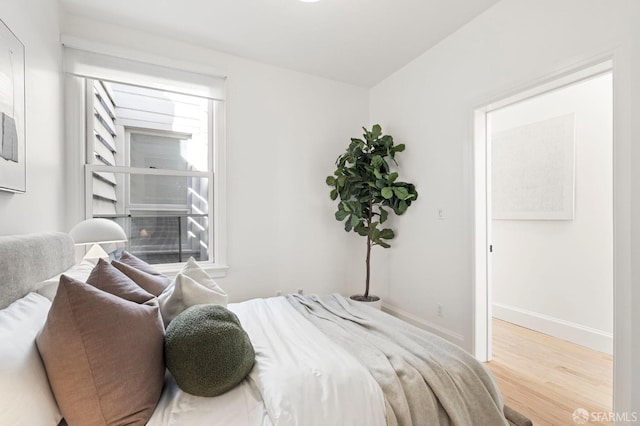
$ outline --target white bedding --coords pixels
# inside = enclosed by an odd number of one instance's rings
[[[266,412],[264,404],[259,393],[250,380],[245,380],[238,386],[225,394],[211,398],[199,397],[187,394],[179,389],[171,376],[167,373],[165,384],[161,398],[151,418],[147,424],[151,426],[182,426],[186,425],[229,426],[273,426]]]
[[[299,314],[284,297],[267,299],[258,299],[227,306],[237,314],[250,337],[256,353],[256,364],[247,379],[234,389],[218,397],[208,398],[193,396],[180,390],[171,375],[167,373],[161,398],[148,425],[153,426],[284,426],[289,425],[322,426],[343,424],[369,426],[386,425],[383,393],[369,372],[354,358],[332,342],[310,322]],[[70,268],[65,274],[85,282],[93,268],[92,264],[84,262]],[[39,284],[39,291],[51,300],[55,296],[60,274]]]
[[[172,378],[168,376],[161,400],[148,424],[152,426],[167,425],[186,425],[279,426],[292,425],[319,426],[334,425],[371,426],[386,425],[384,397],[380,388],[371,375],[355,358],[336,345],[310,322],[299,314],[283,297],[267,299],[258,299],[236,304],[230,304],[229,309],[236,313],[249,336],[256,352],[256,363],[248,378],[230,392],[214,398],[206,398],[191,396],[178,389]]]

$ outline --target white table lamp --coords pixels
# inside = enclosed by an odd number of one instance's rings
[[[98,259],[103,258],[108,259],[109,256],[99,244],[124,242],[128,240],[125,232],[118,224],[111,220],[100,218],[92,218],[80,222],[73,227],[69,233],[76,246],[83,245],[92,245],[88,252],[84,255],[83,260],[87,260],[93,263],[97,263]]]

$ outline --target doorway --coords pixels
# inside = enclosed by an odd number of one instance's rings
[[[476,276],[474,350],[477,358],[486,362],[492,358],[492,319],[495,313],[499,318],[611,354],[613,347],[613,277],[612,62],[608,61],[578,71],[476,110],[475,123],[475,223],[476,229],[475,252]],[[598,272],[591,268],[602,258]],[[603,121],[607,122],[595,130],[594,125]],[[575,271],[586,270],[582,278]],[[589,96],[585,103],[579,96]]]
[[[474,353],[481,361],[491,361],[493,354],[493,322],[495,316],[502,331],[507,322],[521,327],[527,332],[534,329],[542,336],[552,336],[559,342],[570,342],[606,354],[613,354],[614,293],[613,188],[613,80],[611,60],[581,70],[478,109],[475,116],[475,263],[476,267]],[[609,391],[607,398],[611,403],[613,397]]]

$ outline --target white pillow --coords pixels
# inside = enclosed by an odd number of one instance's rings
[[[59,282],[60,276],[64,274],[71,278],[84,282],[86,281],[95,266],[87,261],[83,261],[80,263],[72,266],[66,271],[53,277],[39,283],[35,287],[37,293],[52,301],[56,294]]]
[[[165,327],[178,315],[183,311],[189,307],[200,304],[215,304],[227,307],[228,297],[225,291],[199,266],[192,256],[183,268],[176,276],[174,280],[158,298],[161,313]]]
[[[35,344],[35,339],[45,323],[51,303],[47,298],[35,293],[29,293],[0,312],[0,413],[2,413],[2,424],[13,425],[50,425],[55,426],[63,419],[51,390],[45,370]]]

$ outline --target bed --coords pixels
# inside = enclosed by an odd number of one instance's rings
[[[255,350],[255,363],[246,378],[229,391],[211,398],[194,396],[182,391],[168,371],[162,378],[161,393],[146,424],[152,425],[235,425],[240,426],[301,425],[305,426],[346,425],[374,426],[379,425],[531,425],[529,419],[506,407],[489,371],[459,347],[379,311],[349,300],[339,295],[311,296],[290,295],[231,304],[227,306],[239,319]],[[37,420],[39,424],[57,424],[61,415],[50,388],[34,341],[47,317],[47,303],[36,291],[46,295],[48,284],[57,282],[59,274],[72,269],[80,281],[88,275],[91,267],[75,264],[73,242],[66,233],[45,233],[0,238],[0,268],[3,277],[0,290],[0,338],[3,342],[0,390],[0,416],[25,422],[45,416],[51,421]],[[15,330],[17,322],[20,328],[19,335]],[[26,306],[14,312],[19,304]]]

